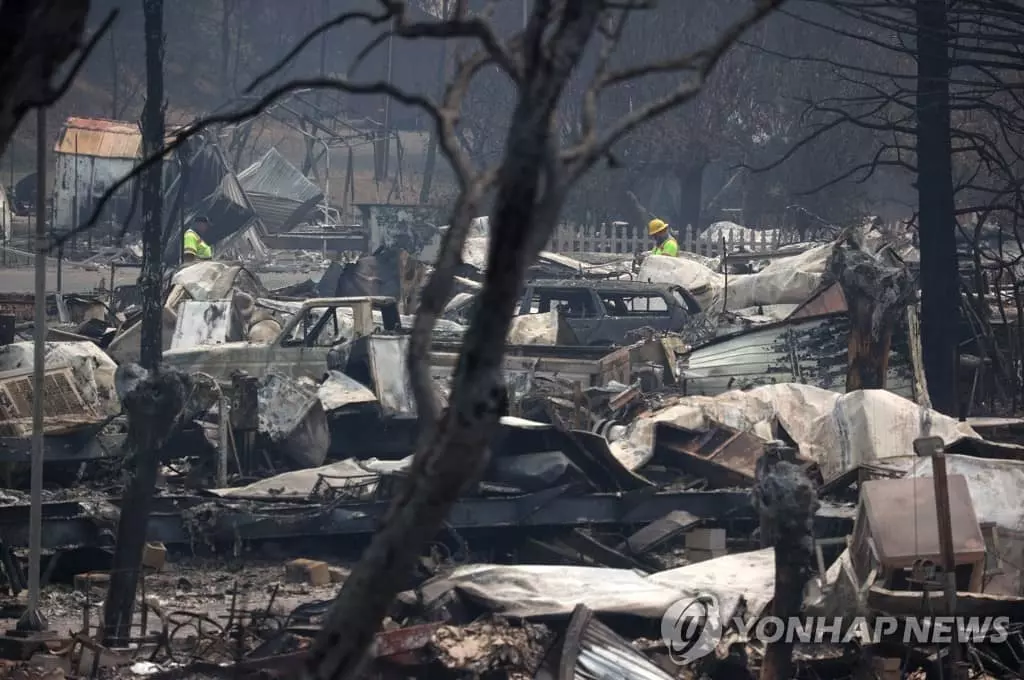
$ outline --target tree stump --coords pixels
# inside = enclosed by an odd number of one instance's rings
[[[811,575],[815,562],[815,550],[813,522],[818,503],[815,486],[798,466],[780,459],[769,451],[759,462],[752,501],[760,516],[762,545],[774,546],[775,579],[772,615],[785,621],[801,614],[805,586]],[[788,680],[794,676],[792,657],[793,644],[784,638],[767,644],[760,676],[761,680]]]
[[[884,389],[893,331],[908,306],[916,298],[916,287],[905,266],[892,266],[866,250],[849,234],[835,245],[826,269],[830,276],[839,283],[845,297],[849,316],[848,360],[846,392],[863,389]]]

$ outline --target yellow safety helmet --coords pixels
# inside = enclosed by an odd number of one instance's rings
[[[660,219],[652,219],[649,223],[648,227],[650,236],[660,233],[668,228],[668,224]]]

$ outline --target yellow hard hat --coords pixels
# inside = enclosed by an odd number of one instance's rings
[[[652,236],[665,230],[668,228],[668,224],[660,219],[654,219],[650,221],[648,226],[649,230],[649,235]]]

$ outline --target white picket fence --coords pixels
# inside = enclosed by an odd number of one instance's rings
[[[563,225],[557,227],[548,247],[548,251],[562,253],[582,252],[631,253],[649,250],[654,247],[654,240],[648,236],[646,225],[634,225],[624,222],[614,222],[597,226]],[[726,252],[774,252],[781,246],[797,242],[801,239],[796,232],[785,232],[777,229],[758,231],[742,228],[723,230],[721,234],[699,234],[693,227],[680,230],[671,230],[681,249],[710,257],[719,256],[723,247],[723,237]]]

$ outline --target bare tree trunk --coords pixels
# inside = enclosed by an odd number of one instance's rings
[[[143,302],[141,364],[145,369],[156,371],[162,359],[163,262],[162,215],[163,189],[163,162],[157,162],[142,175],[143,238],[143,260],[140,281]],[[163,28],[164,0],[144,0],[145,20],[147,93],[142,123],[143,142],[146,155],[156,154],[163,146],[165,130],[164,88],[164,66],[165,40]]]
[[[160,450],[184,402],[184,393],[176,374],[160,374],[162,354],[163,271],[162,204],[163,197],[162,162],[157,162],[142,174],[143,234],[143,260],[140,281],[142,297],[141,362],[148,374],[142,385],[122,400],[129,417],[129,432],[126,444],[131,448],[134,471],[125,490],[118,527],[117,542],[112,564],[110,586],[104,608],[104,644],[113,647],[125,646],[129,639],[148,521],[158,473]],[[163,67],[164,57],[163,0],[144,0],[144,13],[146,53],[147,93],[142,123],[144,151],[147,156],[162,148],[164,133],[164,96]]]
[[[119,72],[119,63],[117,46],[116,41],[116,30],[111,30],[109,38],[110,48],[111,84],[111,118],[116,120],[120,117],[119,96],[120,85]]]
[[[420,204],[427,204],[429,200],[435,170],[438,147],[438,137],[440,133],[433,125],[431,132],[426,153],[422,185],[419,200]],[[438,85],[438,91],[443,92],[444,88],[447,62],[447,41],[442,41],[437,73]],[[442,7],[442,18],[447,19],[448,15],[448,0],[443,0]]]
[[[437,137],[438,132],[434,131],[430,136],[426,152],[423,177],[419,199],[420,204],[427,204],[429,201],[436,164],[438,142]]]
[[[335,601],[308,661],[307,674],[320,680],[358,677],[381,621],[423,547],[439,531],[453,503],[486,464],[488,445],[502,416],[507,410],[507,393],[502,374],[505,341],[526,270],[549,239],[565,198],[566,188],[548,160],[554,132],[552,117],[564,87],[598,21],[602,5],[578,0],[565,6],[549,62],[537,57],[528,61],[507,138],[505,158],[495,180],[496,192],[491,214],[489,251],[480,304],[468,330],[456,369],[447,412],[439,414],[429,375],[430,331],[452,289],[452,263],[457,261],[482,188],[479,184],[464,188],[441,248],[437,268],[424,290],[410,345],[410,374],[422,423],[429,423],[414,458],[407,486],[393,503],[385,521]],[[542,29],[535,26],[534,38],[539,43]],[[457,145],[452,133],[447,146]]]
[[[743,195],[743,226],[757,227],[763,224],[764,220],[768,174],[761,172],[751,172],[746,174]]]
[[[699,162],[694,165],[677,168],[676,177],[679,183],[680,199],[674,231],[681,235],[688,224],[698,233],[702,225],[701,218],[703,194],[703,178],[706,164]]]
[[[949,35],[946,0],[916,0],[918,81],[917,86],[917,178],[921,263],[921,330],[923,362],[933,408],[948,415],[957,415],[957,382],[960,299],[955,233],[956,229],[951,154],[949,74],[950,70]]]

